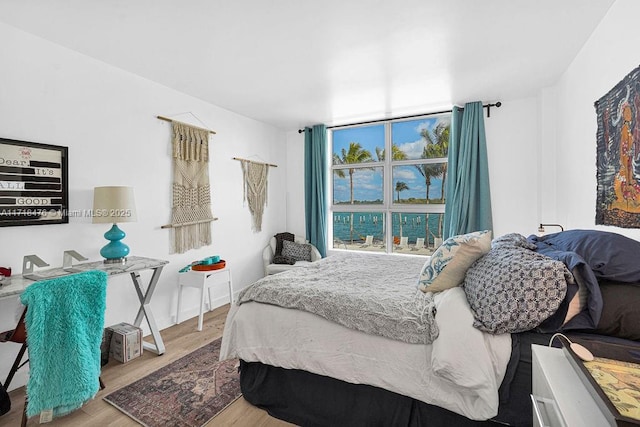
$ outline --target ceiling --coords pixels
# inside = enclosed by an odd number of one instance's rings
[[[212,0],[107,0],[0,0],[0,21],[112,65],[245,116],[265,122],[287,131],[319,123],[330,125],[427,112],[470,101],[490,102],[535,96],[541,88],[553,85],[572,61],[615,0],[401,0],[397,2],[370,0],[261,0],[228,1]]]

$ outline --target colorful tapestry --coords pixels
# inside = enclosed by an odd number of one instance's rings
[[[596,225],[611,225],[626,228],[640,228],[640,79],[640,66],[629,74],[612,89],[595,103],[598,124],[597,137],[597,186]]]

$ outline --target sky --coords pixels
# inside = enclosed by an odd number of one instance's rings
[[[432,130],[437,124],[439,120],[450,120],[448,116],[434,116],[422,119],[391,123],[392,142],[407,154],[408,159],[420,159],[426,141],[420,136],[421,130],[426,128]],[[341,152],[343,148],[347,151],[351,142],[358,142],[362,147],[371,153],[372,161],[378,161],[374,148],[384,149],[384,139],[385,128],[384,124],[336,130],[332,133],[333,145],[333,152],[341,157]],[[359,169],[354,174],[354,199],[359,200],[383,200],[382,167],[377,168]],[[406,165],[393,167],[393,189],[397,181],[401,181],[407,184],[409,190],[402,191],[400,195],[401,199],[425,197],[426,189],[424,178],[414,166]],[[339,178],[334,172],[334,187],[333,195],[335,201],[350,201],[349,173],[345,170],[345,178]],[[442,180],[432,178],[430,189],[430,198],[439,198],[441,193]],[[397,200],[397,194],[394,190],[393,197]]]

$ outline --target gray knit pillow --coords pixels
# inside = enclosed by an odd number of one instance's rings
[[[301,244],[284,240],[283,243],[282,256],[289,257],[298,261],[311,261],[311,246],[308,244]]]

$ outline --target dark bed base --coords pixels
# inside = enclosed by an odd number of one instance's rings
[[[383,389],[361,384],[353,384],[303,371],[279,368],[256,362],[241,362],[240,368],[241,388],[244,398],[253,405],[264,409],[272,416],[303,427],[322,426],[398,426],[441,426],[454,427],[496,425],[491,423],[473,421],[447,410],[404,396]]]
[[[255,362],[241,362],[241,387],[245,399],[254,405],[264,409],[272,416],[301,426],[409,426],[448,427],[509,425],[526,427],[532,425],[532,412],[530,396],[532,367],[531,344],[547,344],[551,335],[533,333],[513,334],[511,360],[501,387],[499,414],[491,421],[474,421],[445,409],[379,388],[360,384],[353,384],[303,371],[284,369]]]
[[[526,333],[512,334],[512,355],[500,391],[500,403],[498,415],[489,421],[474,421],[445,409],[379,388],[360,384],[353,384],[303,371],[285,369],[259,363],[241,361],[240,368],[241,388],[245,399],[254,405],[264,409],[272,416],[304,427],[321,426],[391,426],[395,427],[414,426],[440,427],[491,426],[507,425],[519,427],[531,426],[533,418],[530,396],[532,385],[532,344],[548,345],[552,334]],[[595,352],[613,358],[632,360],[635,354],[640,364],[640,342],[596,335],[573,333],[568,334],[572,341],[581,343]],[[560,346],[559,340],[554,340],[554,346]]]

